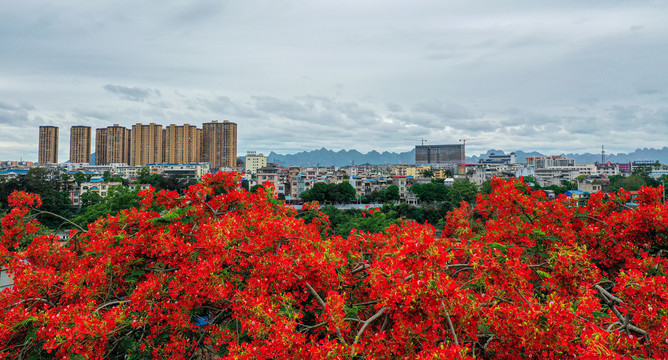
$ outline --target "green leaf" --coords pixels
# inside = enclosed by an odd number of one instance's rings
[[[140,276],[147,272],[143,270],[135,270],[127,277],[126,282],[131,283],[137,282]]]
[[[540,270],[536,270],[537,273],[541,276],[546,278],[550,278],[552,277],[551,274],[548,273]]]
[[[487,334],[491,333],[491,332],[487,326],[483,324],[478,324],[477,328],[479,332],[484,333],[482,334]]]
[[[505,254],[510,246],[504,245],[498,243],[494,243],[489,245],[491,249],[492,248],[501,250]]]
[[[600,319],[607,318],[608,316],[608,314],[599,311],[595,311],[591,314],[596,318]]]

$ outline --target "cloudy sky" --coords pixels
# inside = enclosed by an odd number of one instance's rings
[[[638,148],[668,146],[668,1],[565,0],[561,1],[512,0],[334,1],[281,0],[207,1],[35,1],[4,1],[0,15],[0,160],[36,160],[39,125],[60,126],[60,162],[69,159],[69,128],[74,125],[105,127],[115,123],[130,127],[133,123],[200,124],[214,119],[237,122],[239,154],[252,150],[285,153],[321,148],[390,151],[409,151],[420,137],[432,144],[454,143],[466,137],[468,155],[492,148],[506,150],[536,150],[548,153],[600,151],[602,143],[610,153],[631,151]]]

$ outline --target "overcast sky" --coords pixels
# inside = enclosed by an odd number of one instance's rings
[[[639,148],[668,146],[668,1],[599,0],[547,1],[526,0],[342,1],[273,0],[215,1],[81,1],[75,0],[41,1],[4,1],[0,13],[0,160],[37,160],[38,126],[60,126],[60,162],[69,160],[69,132],[72,125],[104,127],[117,123],[129,127],[134,123],[201,124],[215,119],[237,122],[239,155],[249,150],[284,153],[321,148],[390,151],[409,151],[421,137],[431,144],[448,144],[468,137],[467,156],[492,148],[506,150],[538,150],[546,153],[598,152],[603,143],[609,153],[626,152]]]

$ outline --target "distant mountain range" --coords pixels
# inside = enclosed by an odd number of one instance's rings
[[[268,162],[274,163],[284,166],[345,166],[367,164],[379,165],[384,164],[415,164],[415,150],[400,153],[371,151],[365,154],[355,150],[341,150],[337,152],[323,148],[316,150],[284,155],[271,152],[268,156]],[[657,160],[662,163],[668,163],[668,146],[661,149],[648,148],[638,149],[629,153],[606,154],[605,161],[616,162],[626,162],[638,160]],[[560,155],[575,159],[577,164],[587,164],[601,161],[601,154],[584,153],[586,154],[569,153]],[[477,163],[479,159],[487,158],[491,153],[500,154],[505,154],[504,150],[496,150],[492,149],[478,156],[470,156],[465,159],[470,163]],[[546,155],[535,151],[527,152],[520,150],[516,150],[517,162],[522,163],[526,162],[526,156],[544,156]]]
[[[268,156],[268,162],[274,163],[284,166],[346,166],[366,164],[378,165],[385,164],[415,164],[415,150],[400,153],[371,151],[365,154],[355,150],[341,150],[337,152],[323,148],[316,150],[284,155],[271,152]],[[668,164],[668,146],[661,149],[648,148],[638,149],[629,153],[606,154],[605,161],[620,163],[638,160],[657,160],[661,163]],[[577,164],[587,164],[601,161],[601,154],[584,153],[586,154],[569,153],[560,155],[575,159]],[[489,149],[484,155],[466,157],[468,163],[477,163],[479,159],[488,158],[490,154],[507,154],[502,150]],[[528,156],[545,156],[537,151],[527,152],[520,150],[515,151],[518,163],[525,163]],[[91,163],[95,163],[95,152],[91,156]]]
[[[366,164],[380,165],[381,164],[413,164],[415,161],[415,150],[400,153],[390,152],[386,152],[380,153],[374,150],[364,154],[356,150],[341,150],[337,152],[323,148],[317,150],[305,151],[294,154],[283,155],[272,152],[268,155],[268,162],[275,163],[285,166],[291,165],[300,166],[346,166]]]

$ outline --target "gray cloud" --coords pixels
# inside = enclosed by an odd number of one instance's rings
[[[378,114],[372,109],[360,105],[354,102],[346,102],[338,101],[328,97],[314,96],[304,96],[291,99],[286,99],[269,96],[254,96],[256,109],[263,112],[288,119],[311,123],[317,123],[334,127],[364,125],[374,124],[380,121]]]
[[[103,86],[104,89],[112,93],[119,95],[121,99],[123,99],[138,102],[142,102],[146,100],[151,97],[160,97],[161,95],[160,91],[156,89],[144,88],[133,87],[129,87],[117,85],[108,84]]]
[[[27,104],[23,104],[15,105],[0,101],[0,124],[13,125],[26,125],[29,120],[29,111],[36,110],[34,106]]]
[[[207,98],[198,98],[196,102],[192,105],[196,109],[202,109],[216,115],[215,118],[223,117],[238,118],[255,118],[260,115],[253,109],[245,104],[233,101],[232,99],[226,96],[217,96],[211,99]]]
[[[429,101],[416,104],[412,107],[412,111],[437,116],[447,120],[466,119],[472,119],[474,116],[468,109],[461,105],[448,102],[443,102],[435,100],[431,100]]]
[[[218,118],[238,122],[240,150],[310,149],[324,147],[407,151],[415,144],[402,139],[425,138],[447,142],[463,138],[485,138],[466,145],[470,151],[498,148],[577,151],[603,141],[628,149],[664,146],[668,81],[668,24],[665,20],[668,4],[663,1],[615,1],[603,0],[544,2],[526,0],[454,2],[429,0],[413,3],[398,0],[354,2],[257,1],[225,2],[206,0],[167,3],[159,7],[148,1],[102,3],[77,0],[53,3],[41,0],[7,2],[0,13],[0,100],[0,133],[7,134],[26,124],[32,127],[21,141],[36,148],[37,125],[49,123],[66,128],[82,121],[100,126],[116,123],[128,126],[136,122],[200,124]],[[15,155],[10,146],[0,145],[0,159]],[[60,145],[66,153],[66,138]]]

